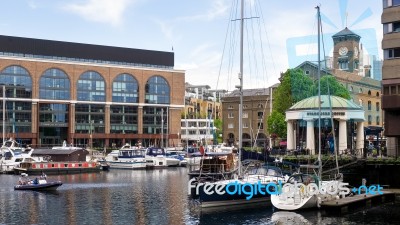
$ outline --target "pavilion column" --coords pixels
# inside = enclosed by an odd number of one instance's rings
[[[287,123],[287,148],[288,150],[292,150],[295,149],[294,144],[294,136],[293,121],[288,120]]]
[[[364,125],[363,121],[359,121],[361,122],[357,122],[357,126],[356,143],[356,148],[357,150],[365,148],[364,147]]]
[[[315,143],[314,126],[314,121],[313,119],[311,120],[307,120],[307,137],[306,148],[309,149],[311,154],[314,155],[315,155]]]
[[[345,120],[339,120],[339,144],[338,153],[340,153],[347,149],[347,121]]]

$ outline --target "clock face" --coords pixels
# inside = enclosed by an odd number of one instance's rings
[[[358,48],[356,47],[354,47],[354,53],[355,57],[357,57],[359,53],[358,50]]]
[[[347,54],[348,52],[348,51],[347,47],[340,47],[339,50],[339,54],[342,55],[342,56]]]

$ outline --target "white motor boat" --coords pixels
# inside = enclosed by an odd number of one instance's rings
[[[187,164],[188,163],[184,156],[185,156],[185,152],[184,151],[174,150],[166,150],[166,156],[172,158],[178,159],[179,161],[179,166],[185,167]]]
[[[110,168],[115,169],[146,169],[147,166],[145,157],[145,153],[146,149],[136,147],[136,146],[131,147],[129,144],[125,144],[120,150],[114,150],[106,156],[105,161],[110,164]]]
[[[150,147],[146,149],[146,157],[145,155],[146,161],[150,162],[152,161],[155,168],[166,167],[175,166],[179,166],[180,160],[175,158],[169,157],[167,157],[165,152],[163,148],[151,147]]]
[[[2,172],[9,173],[13,173],[15,167],[17,167],[23,162],[31,162],[44,161],[43,157],[32,157],[31,155],[34,150],[31,148],[26,148],[20,147],[18,143],[16,141],[11,138],[3,143],[0,149],[0,171]]]

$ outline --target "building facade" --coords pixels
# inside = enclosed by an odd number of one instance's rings
[[[170,52],[164,52],[74,43],[26,38],[4,36],[0,36],[0,86],[5,86],[5,99],[1,91],[1,104],[5,101],[4,130],[5,137],[13,137],[23,143],[35,146],[49,146],[60,145],[65,140],[78,146],[109,147],[118,147],[126,143],[136,144],[140,142],[145,146],[161,144],[160,140],[167,140],[175,139],[177,143],[179,139],[181,111],[184,103],[185,77],[184,71],[174,70],[174,54]],[[3,116],[3,108],[0,115]]]
[[[381,108],[381,81],[371,78],[370,73],[370,65],[362,65],[362,46],[360,42],[361,37],[347,28],[346,28],[334,35],[333,36],[334,47],[333,54],[333,64],[329,67],[324,67],[321,72],[321,76],[328,75],[334,76],[350,93],[353,102],[363,107],[365,114],[364,127],[383,127],[383,114]],[[303,69],[304,73],[310,76],[314,79],[317,79],[318,65],[307,61],[296,67]]]
[[[384,111],[384,132],[387,137],[388,135],[387,146],[389,155],[399,156],[400,152],[399,150],[400,140],[400,128],[399,124],[400,118],[400,46],[400,0],[383,0],[383,11],[382,15],[383,33],[382,47],[384,54],[384,58],[382,72],[382,108]]]
[[[212,90],[209,85],[193,85],[186,82],[185,95],[185,106],[182,111],[181,130],[182,134],[181,139],[184,145],[199,145],[200,143],[210,145],[218,143],[218,134],[222,132],[214,126],[214,120],[222,120],[222,107],[221,98],[228,92],[224,89]]]
[[[254,146],[263,147],[268,146],[270,142],[270,136],[267,131],[267,125],[266,121],[272,110],[272,91],[277,86],[271,86],[273,87],[260,89],[249,89],[243,90],[243,105],[242,126],[242,147],[249,147]],[[239,91],[236,90],[222,97],[223,119],[223,141],[229,146],[233,145],[237,146],[239,141],[239,116],[240,98]]]

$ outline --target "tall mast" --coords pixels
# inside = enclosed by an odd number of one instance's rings
[[[3,135],[2,134],[3,138],[2,136],[3,139],[3,145],[5,141],[5,112],[6,114],[5,107],[6,109],[5,105],[6,107],[5,103],[6,105],[5,101],[6,97],[5,96],[5,85],[3,85],[3,93],[2,91],[3,97],[3,115],[2,120],[3,118],[3,125],[2,123],[3,127],[2,133]]]
[[[164,141],[163,137],[164,133],[163,129],[164,131],[164,125],[163,127],[164,123],[163,110],[163,108],[161,108],[161,139],[160,148],[163,148]]]
[[[320,80],[321,76],[320,69],[321,71],[320,58],[320,29],[321,25],[320,14],[320,8],[321,7],[317,6],[317,10],[318,30],[318,74],[318,99],[319,113],[318,124],[319,132],[318,151],[319,149],[318,156],[318,168],[319,166],[318,175],[320,179],[321,177],[322,164],[321,159],[321,93]]]
[[[241,176],[241,159],[242,139],[242,124],[243,104],[243,46],[244,16],[244,0],[242,0],[241,3],[241,9],[240,30],[240,69],[239,78],[240,82],[239,91],[240,98],[239,111],[239,142],[238,146],[239,148],[239,176]]]

